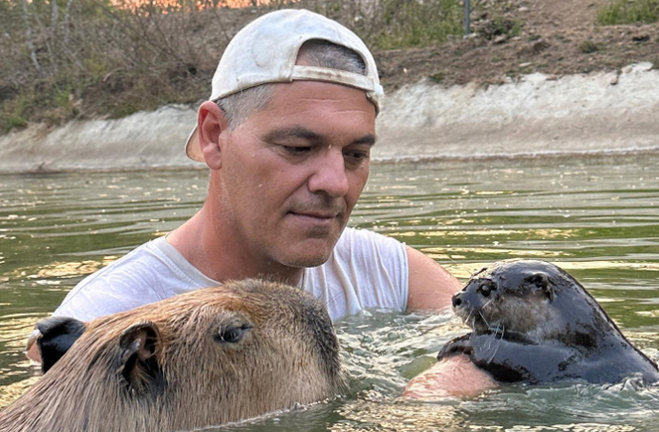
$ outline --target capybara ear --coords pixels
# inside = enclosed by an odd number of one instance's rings
[[[536,286],[537,289],[541,290],[550,301],[554,300],[555,293],[554,292],[554,288],[547,275],[543,273],[537,273],[527,278],[526,277],[526,281]]]
[[[121,365],[119,370],[131,391],[142,393],[148,390],[156,390],[164,384],[162,372],[159,363],[159,359],[161,348],[161,338],[159,330],[156,324],[152,322],[142,322],[131,326],[122,333],[119,343]]]
[[[39,349],[42,362],[41,368],[44,373],[48,371],[68,350],[73,344],[82,334],[86,327],[83,322],[73,318],[65,317],[50,317],[37,322],[36,327],[40,334],[37,338],[36,342]]]

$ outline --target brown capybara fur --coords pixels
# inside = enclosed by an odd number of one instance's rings
[[[342,384],[337,341],[327,312],[314,298],[298,289],[275,283],[255,280],[226,283],[220,287],[198,290],[129,311],[100,318],[89,323],[80,337],[40,380],[15,402],[0,413],[0,431],[123,431],[169,431],[216,425],[327,398],[340,389]]]

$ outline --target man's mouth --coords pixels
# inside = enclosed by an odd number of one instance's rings
[[[339,213],[333,212],[313,212],[307,211],[301,212],[291,211],[290,213],[296,216],[311,218],[323,220],[333,219],[337,217]]]

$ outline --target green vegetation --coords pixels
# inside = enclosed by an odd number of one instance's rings
[[[135,8],[133,0],[0,0],[0,25],[2,29],[0,53],[0,133],[24,126],[30,121],[43,121],[54,125],[73,118],[118,117],[170,103],[193,103],[207,97],[209,83],[223,49],[236,31],[257,16],[252,9],[231,9],[224,0],[150,0]],[[460,0],[381,0],[377,2],[360,0],[342,1],[302,0],[298,1],[274,0],[261,10],[285,7],[305,7],[335,19],[354,30],[375,50],[426,46],[443,42],[452,35],[463,35],[463,12]]]
[[[380,12],[378,31],[368,34],[372,46],[379,49],[390,49],[426,46],[446,41],[450,36],[463,34],[464,7],[459,0],[440,0],[419,2],[413,1],[395,1],[389,0],[380,2]]]
[[[659,21],[659,0],[615,0],[598,10],[597,17],[598,24],[603,25],[633,24],[636,23],[651,23]]]
[[[510,38],[519,35],[523,25],[518,21],[506,18],[500,15],[496,15],[490,20],[486,21],[484,25],[479,29],[479,33],[487,40],[493,40],[500,37]]]
[[[134,7],[135,0],[0,0],[0,133],[41,121],[55,125],[74,118],[122,117],[139,110],[147,110],[171,103],[194,103],[208,97],[209,83],[221,53],[233,34],[246,23],[270,9],[286,7],[303,7],[333,18],[354,30],[375,51],[437,45],[449,39],[463,37],[463,0],[270,0],[269,5],[243,9],[227,8],[228,0],[143,0],[142,6]],[[472,4],[472,32],[481,41],[503,42],[521,34],[524,24],[516,18],[517,3],[492,0],[474,0]],[[659,0],[613,0],[597,12],[598,24],[617,24],[659,21]],[[587,54],[606,49],[605,45],[586,40],[579,45],[580,52]],[[440,71],[431,76],[434,81],[443,82],[445,74]],[[532,33],[528,38],[531,43],[541,36]]]
[[[601,47],[597,43],[590,40],[585,40],[579,44],[579,49],[582,53],[587,54],[593,53],[599,51]]]
[[[6,130],[10,130],[16,127],[23,127],[27,125],[27,120],[25,114],[29,99],[23,95],[20,95],[12,99],[3,106],[2,116],[3,120],[1,127]]]

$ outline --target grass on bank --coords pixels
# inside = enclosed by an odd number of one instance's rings
[[[208,96],[210,81],[220,55],[233,34],[240,28],[266,10],[287,7],[302,7],[319,12],[342,23],[359,34],[374,51],[432,45],[463,34],[462,0],[378,0],[323,1],[317,0],[272,0],[267,7],[239,9],[227,8],[224,0],[176,0],[172,2],[146,1],[136,9],[121,6],[121,0],[0,0],[0,59],[0,133],[25,126],[31,121],[58,124],[74,118],[109,117],[114,118],[172,103],[193,103]]]
[[[614,25],[644,23],[653,23],[659,21],[659,0],[615,0],[599,9],[597,15],[597,22],[601,25]]]

